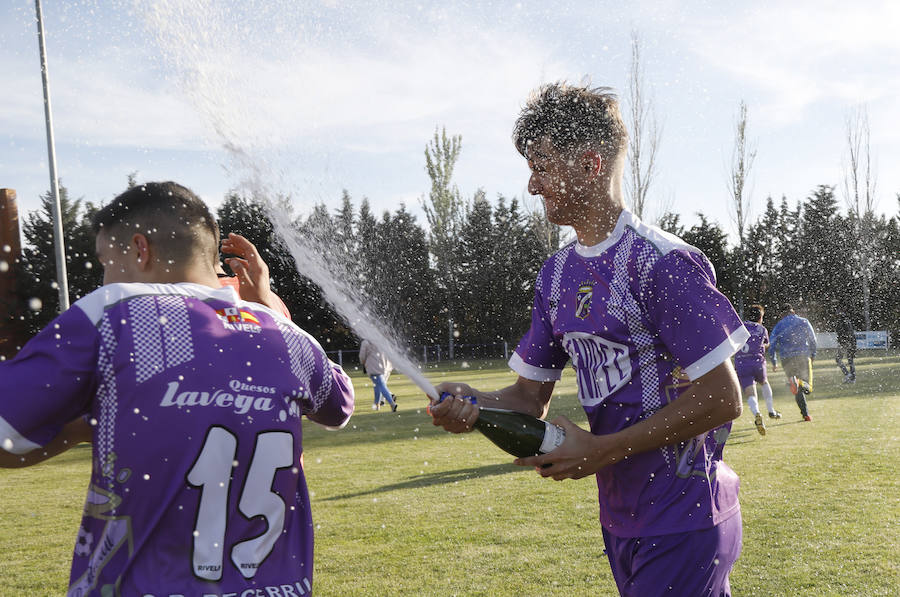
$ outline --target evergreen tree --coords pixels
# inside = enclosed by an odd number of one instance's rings
[[[711,262],[716,272],[717,288],[735,304],[736,286],[736,279],[729,256],[727,245],[727,235],[718,225],[709,221],[703,213],[697,213],[700,222],[684,232],[681,238],[689,244],[701,250]]]
[[[348,261],[355,261],[357,250],[358,240],[354,231],[355,217],[355,210],[352,201],[352,199],[347,190],[342,191],[341,206],[334,219],[334,227],[337,249]]]
[[[897,298],[897,291],[900,287],[900,215],[889,219],[883,216],[874,222],[873,228],[874,236],[871,246],[874,250],[872,276],[872,282],[870,290],[870,324],[873,330],[890,330],[893,339],[900,338],[900,302]],[[863,314],[858,314],[854,323],[858,329],[864,329],[865,319]]]
[[[17,265],[18,292],[20,303],[29,307],[24,313],[26,330],[32,336],[59,314],[59,301],[53,219],[53,196],[49,191],[41,196],[41,208],[31,212],[23,219],[23,230],[24,244],[20,261]],[[70,200],[66,186],[59,184],[60,209],[65,243],[67,278],[70,300],[74,302],[102,285],[103,271],[95,256],[95,238],[91,226],[91,219],[97,208],[89,203],[85,204],[82,199]]]
[[[794,305],[798,305],[802,302],[804,293],[804,286],[802,278],[800,211],[800,205],[794,210],[789,209],[787,198],[783,196],[779,205],[778,212],[777,225],[774,231],[774,256],[779,265],[777,278],[773,280],[772,294],[774,298],[773,305],[776,306],[788,302]],[[778,309],[772,309],[774,317]]]
[[[433,272],[429,267],[428,247],[424,231],[402,203],[399,209],[388,219],[384,220],[378,228],[382,239],[380,259],[386,274],[383,284],[383,291],[389,295],[389,306],[386,319],[392,326],[400,341],[408,344],[430,343],[436,340],[438,332],[434,325],[433,314],[437,312],[439,306],[435,298]]]
[[[780,225],[780,213],[776,208],[772,198],[768,196],[765,210],[758,222],[748,227],[745,245],[743,265],[746,269],[745,304],[759,303],[766,307],[764,323],[770,327],[775,323],[774,319],[777,315],[777,306],[780,301],[778,289],[782,265],[777,256],[776,247]]]
[[[683,239],[684,229],[680,222],[680,215],[669,211],[668,211],[658,218],[658,227],[665,231],[678,237]]]
[[[495,266],[498,272],[494,339],[515,342],[526,331],[530,323],[530,314],[534,293],[534,285],[539,270],[547,256],[539,237],[531,227],[532,219],[520,213],[518,199],[512,198],[507,208],[505,199],[501,194],[494,212],[494,232],[496,241]]]
[[[801,275],[793,280],[800,291],[797,308],[803,310],[814,326],[829,329],[837,309],[852,313],[858,309],[852,304],[852,289],[847,283],[853,280],[852,255],[848,246],[847,228],[839,213],[838,204],[831,186],[820,185],[802,205],[796,269]]]
[[[496,305],[500,297],[496,294],[502,291],[504,271],[498,265],[496,260],[503,251],[494,232],[492,217],[492,209],[482,190],[478,190],[468,211],[459,241],[460,295],[458,314],[454,322],[458,327],[462,343],[485,343],[492,340],[496,318]]]

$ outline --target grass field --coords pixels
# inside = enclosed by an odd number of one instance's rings
[[[401,398],[398,412],[370,410],[371,387],[357,374],[357,412],[346,429],[334,433],[305,422],[305,460],[316,526],[316,594],[320,596],[455,595],[468,596],[615,595],[597,518],[596,487],[592,479],[554,483],[522,468],[477,433],[454,437],[432,426],[424,411],[425,399],[402,375],[391,378],[391,388]],[[814,370],[815,391],[809,407],[814,422],[804,424],[779,372],[770,373],[777,406],[785,418],[770,425],[766,437],[757,435],[748,408],[735,423],[724,456],[740,476],[745,548],[731,576],[735,596],[900,595],[900,441],[900,353],[860,357],[856,385],[841,385],[839,370],[823,354]],[[83,445],[53,460],[29,469],[0,471],[0,595],[61,595],[65,593],[70,560],[88,477],[90,449]],[[431,381],[461,380],[489,390],[509,384],[514,378],[502,363],[482,363],[469,367],[428,369]],[[569,370],[558,385],[550,415],[565,414],[579,424],[587,424],[576,398],[573,378]]]

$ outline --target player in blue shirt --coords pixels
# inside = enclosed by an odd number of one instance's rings
[[[812,421],[808,410],[806,396],[812,392],[812,361],[815,357],[817,348],[815,332],[808,320],[797,315],[790,304],[784,304],[781,309],[782,319],[775,325],[770,336],[770,356],[773,366],[777,366],[777,359],[781,359],[790,390],[794,395],[804,421]]]

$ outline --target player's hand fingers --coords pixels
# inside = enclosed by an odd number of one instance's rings
[[[250,275],[248,262],[243,259],[234,257],[236,258],[230,258],[225,260],[228,265],[237,277],[241,287],[255,285]]]
[[[254,244],[241,235],[234,233],[229,233],[228,240],[230,241],[229,246],[233,248],[232,253],[241,257],[248,261],[252,267],[258,267],[262,271],[267,272],[268,268],[263,260]]]
[[[478,408],[467,401],[452,397],[444,400],[437,404],[433,404],[430,409],[430,413],[433,419],[433,424],[442,427],[446,430],[455,433],[467,432],[471,430],[478,415]]]

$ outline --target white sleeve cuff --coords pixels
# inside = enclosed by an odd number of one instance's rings
[[[518,353],[514,352],[508,364],[512,370],[521,376],[532,381],[547,382],[560,380],[562,375],[562,370],[558,369],[547,369],[533,366],[525,363]]]
[[[42,446],[31,441],[24,437],[16,430],[0,415],[0,448],[14,454],[25,454]]]
[[[742,325],[714,349],[684,369],[685,373],[691,381],[695,381],[719,365],[723,363],[734,354],[746,343],[750,336],[746,328]]]

